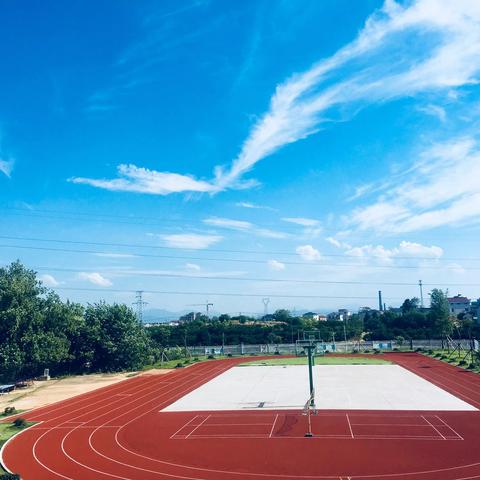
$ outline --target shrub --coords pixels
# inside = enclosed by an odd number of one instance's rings
[[[274,353],[276,355],[280,355],[280,353],[277,349]]]
[[[228,353],[227,356],[228,357],[232,357],[233,356],[232,353]]]
[[[18,413],[17,412],[16,408],[12,406],[13,407],[5,407],[4,411],[4,415],[6,416],[16,414],[14,413]]]
[[[175,368],[182,368],[184,367],[183,363],[180,362],[176,364]]]
[[[381,353],[379,349],[374,349],[373,353],[376,354],[380,354]]]
[[[13,421],[13,425],[18,428],[23,428],[27,426],[27,421],[23,418],[19,417]]]
[[[16,474],[6,473],[2,475],[0,475],[0,480],[21,480],[21,479],[20,475]]]
[[[215,359],[215,356],[213,354],[209,354],[207,357],[207,359]]]
[[[195,362],[197,362],[201,360],[197,357],[196,357],[192,360]]]

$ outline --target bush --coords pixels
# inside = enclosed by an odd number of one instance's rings
[[[376,354],[380,354],[381,353],[379,349],[374,349],[373,353]]]
[[[17,412],[16,408],[12,406],[13,407],[5,407],[4,412],[4,416],[8,416],[17,413]]]
[[[215,359],[215,356],[213,354],[209,354],[207,357],[207,359]]]
[[[182,368],[184,367],[183,363],[180,362],[176,364],[175,368]]]
[[[27,426],[28,425],[26,420],[23,418],[19,417],[13,421],[13,425],[18,428],[23,428]]]
[[[192,360],[195,362],[197,362],[201,360],[197,357],[196,357]]]
[[[232,353],[228,353],[227,356],[228,357],[232,357],[233,356]]]
[[[21,480],[21,479],[20,475],[16,474],[4,473],[6,474],[0,475],[0,480]]]
[[[280,353],[277,349],[274,353],[274,355],[280,355]]]

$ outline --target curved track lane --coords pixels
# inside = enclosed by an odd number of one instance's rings
[[[314,432],[336,431],[336,435],[303,438],[305,417],[294,411],[230,412],[159,412],[166,406],[245,359],[241,358],[208,362],[162,375],[142,375],[108,387],[30,412],[26,419],[41,422],[9,441],[3,453],[4,461],[10,470],[19,472],[24,480],[101,480],[105,479],[144,480],[180,479],[191,480],[229,480],[306,479],[365,480],[369,479],[414,480],[455,480],[480,479],[480,454],[477,447],[480,434],[480,412],[420,412],[324,411],[314,418]],[[480,376],[417,354],[391,354],[384,356],[480,409]]]

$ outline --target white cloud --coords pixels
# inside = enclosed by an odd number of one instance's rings
[[[214,217],[210,217],[203,220],[204,223],[208,225],[218,227],[236,230],[250,230],[254,228],[253,224],[249,222],[225,218]]]
[[[56,287],[60,285],[60,281],[59,283],[52,275],[48,274],[43,274],[39,276],[39,278],[46,286],[51,287]]]
[[[186,263],[185,266],[186,269],[192,271],[200,271],[201,269],[201,267],[199,265],[191,263]]]
[[[312,246],[310,245],[304,245],[296,248],[296,253],[300,255],[304,260],[310,261],[317,260],[321,259],[321,255],[319,251]]]
[[[407,257],[423,259],[439,259],[443,254],[443,249],[437,246],[426,246],[418,243],[406,241],[402,241],[397,247],[387,248],[382,245],[365,245],[357,247],[353,247],[345,251],[346,255],[362,258],[372,258],[379,263],[388,264],[392,264],[395,258],[403,258]]]
[[[235,205],[235,206],[243,208],[252,209],[260,209],[272,211],[273,211],[277,210],[273,208],[268,206],[254,204],[249,202],[237,202]]]
[[[337,248],[342,249],[349,249],[352,247],[349,244],[341,241],[336,238],[332,237],[327,237],[325,240],[329,243]]]
[[[431,116],[435,117],[443,123],[446,121],[447,117],[445,109],[443,107],[436,105],[429,104],[424,106],[418,107],[419,111]]]
[[[158,236],[164,241],[167,246],[175,248],[196,249],[205,249],[216,243],[217,243],[223,239],[223,237],[217,235],[199,234],[190,233],[188,234],[163,234]]]
[[[285,270],[285,264],[274,259],[272,259],[267,262],[269,268],[274,271],[281,271]]]
[[[0,159],[0,170],[3,174],[9,178],[11,177],[11,174],[13,170],[14,164],[14,160],[12,159],[5,160],[1,158]]]
[[[434,144],[420,153],[417,160],[394,182],[384,185],[373,202],[357,208],[348,216],[347,223],[362,230],[373,229],[380,232],[401,233],[478,221],[480,210],[480,146],[477,140],[471,137],[462,137],[447,142]]]
[[[308,218],[300,217],[286,217],[281,219],[283,220],[283,221],[303,226],[308,227],[318,226],[321,223],[317,220]]]
[[[166,172],[160,172],[138,167],[132,164],[128,165],[122,164],[118,166],[119,178],[113,179],[94,179],[79,177],[74,177],[69,179],[70,182],[78,184],[85,184],[113,191],[118,191],[133,192],[162,195],[187,191],[194,192],[212,192],[214,189],[210,183],[200,180],[196,180],[192,176]]]
[[[385,102],[422,93],[448,93],[460,86],[476,83],[480,67],[480,3],[475,0],[458,0],[451,2],[440,0],[419,0],[401,5],[392,0],[386,0],[382,8],[374,12],[367,20],[363,28],[353,41],[302,73],[292,75],[289,79],[278,85],[270,101],[270,108],[259,119],[244,142],[238,155],[228,167],[217,166],[211,180],[200,180],[192,176],[148,170],[131,165],[120,165],[118,179],[98,180],[78,177],[70,180],[76,183],[83,183],[111,190],[133,191],[164,195],[177,192],[217,192],[230,188],[247,188],[258,183],[252,180],[242,181],[242,177],[252,169],[256,163],[287,145],[316,133],[327,121],[348,119],[366,105]]]
[[[102,252],[101,252],[93,254],[96,256],[106,258],[120,258],[118,259],[125,258],[134,258],[137,256],[133,254],[114,253]]]
[[[95,285],[104,287],[108,287],[113,285],[113,283],[108,279],[101,275],[100,273],[96,272],[81,272],[77,275],[79,279],[87,281]]]
[[[252,233],[252,234],[267,238],[283,239],[289,237],[285,233],[259,227],[254,224],[250,222],[232,219],[217,217],[210,217],[203,220],[204,223],[211,226],[233,230]]]

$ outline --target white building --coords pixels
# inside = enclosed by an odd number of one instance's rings
[[[449,304],[451,314],[456,316],[461,313],[469,313],[470,309],[471,300],[459,294],[457,296],[451,297],[447,299]]]

